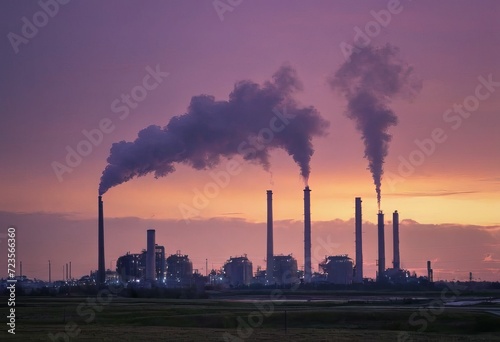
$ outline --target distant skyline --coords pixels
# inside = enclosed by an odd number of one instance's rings
[[[390,101],[399,124],[388,129],[392,137],[384,166],[381,207],[388,219],[395,209],[401,214],[401,266],[424,276],[425,260],[433,260],[435,279],[468,279],[469,269],[481,279],[499,280],[500,242],[499,192],[500,100],[500,3],[496,1],[423,1],[244,1],[224,12],[211,1],[72,1],[47,8],[35,2],[9,0],[0,3],[1,39],[0,126],[0,233],[12,224],[18,226],[19,261],[23,261],[23,272],[41,279],[47,278],[45,259],[52,261],[55,279],[59,265],[72,261],[73,275],[82,275],[97,267],[97,197],[100,178],[113,143],[136,140],[138,132],[150,125],[165,126],[172,117],[186,113],[193,96],[210,95],[217,101],[227,101],[237,82],[248,80],[262,85],[284,64],[295,69],[304,89],[296,95],[300,107],[312,106],[330,123],[325,136],[314,136],[309,183],[311,189],[313,253],[319,236],[341,244],[333,253],[354,255],[354,197],[363,197],[365,260],[365,276],[374,277],[375,249],[376,195],[361,137],[354,124],[346,115],[347,100],[330,88],[329,80],[344,62],[355,37],[380,47],[387,43],[397,47],[402,59],[414,68],[415,77],[423,82],[421,92]],[[269,171],[240,157],[224,160],[212,170],[196,170],[186,165],[175,165],[176,171],[158,179],[149,174],[112,188],[105,194],[106,266],[125,252],[139,252],[144,247],[146,229],[157,228],[157,240],[170,255],[178,249],[194,258],[194,268],[204,268],[205,257],[219,265],[232,255],[247,253],[255,266],[265,267],[265,190],[274,192],[275,253],[292,253],[303,266],[302,231],[304,183],[298,166],[284,150],[271,150]],[[386,265],[391,266],[392,227],[386,223]],[[234,171],[229,180],[209,189],[220,173]],[[0,258],[0,277],[6,276],[5,260]],[[6,253],[4,240],[0,235],[0,253]]]

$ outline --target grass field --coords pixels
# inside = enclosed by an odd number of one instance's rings
[[[148,299],[86,296],[88,297],[19,297],[16,304],[16,335],[8,334],[5,323],[0,334],[0,341],[221,341],[414,341],[500,341],[500,317],[478,308],[447,308],[443,310],[427,311],[428,316],[419,315],[420,320],[426,317],[425,332],[416,331],[424,325],[410,324],[409,317],[421,308],[421,304],[352,305],[341,304],[337,301],[297,301],[283,302],[261,301],[254,302],[222,299]],[[7,306],[3,304],[1,311],[7,313]],[[1,304],[7,302],[2,298]]]

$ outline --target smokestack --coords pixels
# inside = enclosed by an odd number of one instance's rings
[[[384,220],[384,215],[381,209],[378,213],[378,270],[377,279],[378,281],[382,281],[384,277],[385,269],[385,255]]]
[[[272,191],[267,189],[267,253],[266,258],[267,262],[266,271],[266,277],[268,284],[274,283],[274,265],[273,261],[274,257],[273,248],[273,219],[272,196]]]
[[[102,196],[98,196],[98,275],[97,279],[99,284],[105,284],[105,264],[104,243],[104,228],[103,209],[103,205]]]
[[[431,261],[427,261],[428,280],[429,282],[433,282],[433,271],[431,267]]]
[[[399,215],[397,209],[393,214],[393,268],[399,270],[400,268],[400,262],[399,241]]]
[[[355,278],[355,282],[359,283],[363,283],[363,264],[362,241],[362,209],[361,205],[362,201],[360,197],[355,197],[355,234],[356,260],[355,271],[356,269]]]
[[[156,277],[155,276],[155,230],[153,229],[148,229],[147,232],[147,238],[146,271],[146,280],[154,281]]]
[[[304,282],[308,284],[311,280],[312,273],[311,260],[311,223],[310,200],[310,190],[307,185],[304,190]]]

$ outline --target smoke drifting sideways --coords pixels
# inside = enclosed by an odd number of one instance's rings
[[[324,136],[329,125],[314,107],[300,107],[294,97],[295,93],[303,89],[295,70],[290,66],[284,65],[273,75],[272,80],[260,85],[248,80],[237,82],[227,101],[216,101],[213,96],[201,95],[192,97],[187,113],[172,118],[165,127],[152,125],[140,131],[135,141],[131,142],[121,141],[112,145],[105,169],[102,174],[99,190],[101,195],[111,188],[133,178],[153,173],[157,179],[175,171],[175,163],[186,164],[198,170],[211,169],[218,165],[223,158],[231,158],[237,155],[242,156],[244,160],[259,164],[266,170],[270,168],[269,155],[271,150],[279,148],[284,149],[300,167],[300,173],[306,183],[310,173],[310,161],[314,152],[312,141],[313,136]]]
[[[351,119],[355,121],[357,130],[361,132],[365,148],[365,157],[369,162],[369,168],[372,175],[376,190],[378,206],[380,210],[381,192],[381,184],[384,160],[388,153],[389,143],[392,137],[388,132],[389,127],[397,125],[398,120],[395,114],[389,107],[391,99],[397,96],[407,97],[416,94],[422,87],[421,81],[416,78],[412,67],[403,62],[398,56],[399,50],[395,47],[388,44],[382,47],[367,46],[354,53],[350,57],[335,73],[330,79],[330,86],[344,95],[348,102],[346,114]]]

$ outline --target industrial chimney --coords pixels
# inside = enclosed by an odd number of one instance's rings
[[[98,275],[97,280],[99,284],[105,284],[105,265],[104,244],[104,226],[103,209],[103,205],[102,196],[98,196]]]
[[[155,230],[153,229],[148,229],[147,232],[147,241],[146,264],[146,280],[154,281],[155,279]]]
[[[355,200],[355,246],[356,252],[355,250],[356,255],[355,274],[355,282],[359,283],[363,283],[363,264],[362,241],[362,209],[361,205],[362,201],[360,197],[356,197]]]
[[[268,284],[274,283],[274,264],[273,241],[273,215],[272,198],[272,194],[273,194],[271,190],[267,190],[267,253],[266,258],[267,262],[266,271],[266,279]]]
[[[311,260],[311,223],[310,200],[310,190],[307,185],[304,190],[304,282],[308,284],[311,280],[312,273]]]
[[[399,270],[400,268],[400,262],[399,241],[399,215],[397,209],[393,214],[393,268]]]
[[[377,280],[379,281],[383,281],[385,270],[385,255],[384,220],[384,216],[383,212],[379,209],[378,216],[378,269]]]
[[[431,267],[431,261],[427,261],[427,267],[428,277],[428,281],[432,283],[433,281],[433,271]]]

